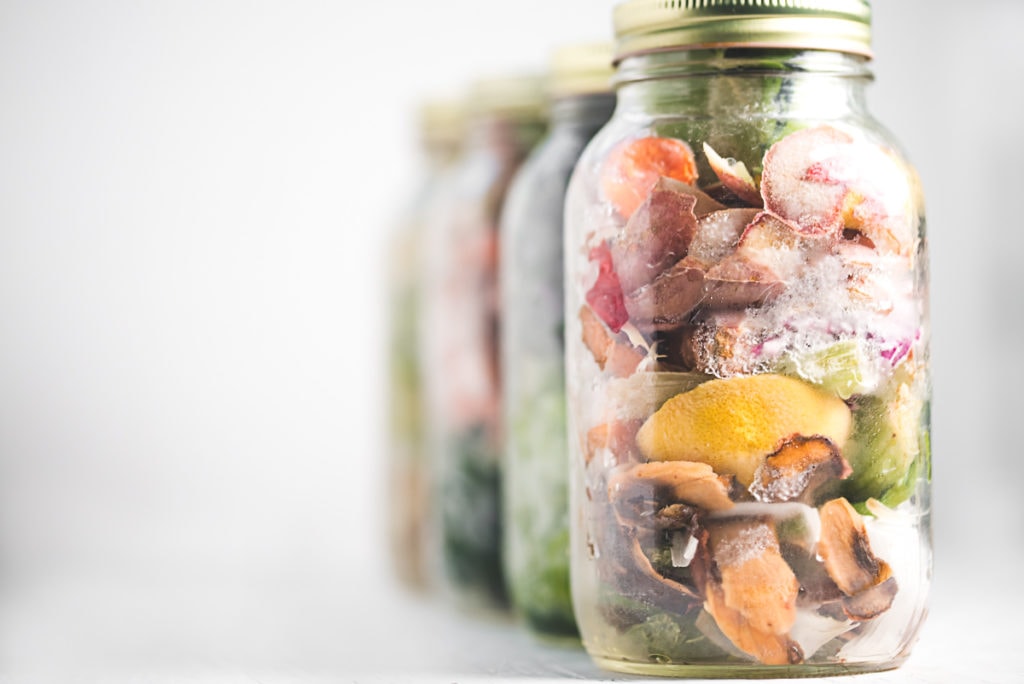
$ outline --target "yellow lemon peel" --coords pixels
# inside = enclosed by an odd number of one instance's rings
[[[656,461],[685,460],[706,463],[718,473],[734,475],[743,486],[748,487],[753,481],[755,472],[767,456],[774,452],[782,441],[796,435],[826,437],[841,450],[849,437],[852,423],[851,412],[843,401],[797,379],[777,374],[763,374],[712,380],[671,398],[644,423],[637,435],[637,445],[647,459]]]

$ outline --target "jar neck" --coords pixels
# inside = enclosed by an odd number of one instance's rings
[[[422,145],[423,155],[426,161],[427,165],[433,168],[440,169],[448,167],[457,159],[460,148],[460,142],[457,138],[449,137],[431,137],[427,136],[422,141]]]
[[[616,99],[614,93],[603,93],[563,96],[553,99],[550,110],[551,129],[570,130],[596,130],[609,120],[615,108]]]
[[[525,151],[530,149],[543,134],[546,127],[545,119],[529,116],[519,117],[488,113],[479,113],[470,119],[465,145],[467,152],[480,151],[516,158],[521,157]]]
[[[725,49],[665,51],[625,57],[619,65],[616,77],[619,114],[647,116],[668,115],[704,117],[735,114],[737,106],[742,106],[746,114],[776,114],[784,112],[788,117],[829,118],[866,112],[864,90],[873,78],[865,58],[836,52],[741,48]]]

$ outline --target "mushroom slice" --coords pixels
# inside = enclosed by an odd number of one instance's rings
[[[799,645],[785,634],[776,634],[755,629],[746,621],[742,613],[727,606],[722,588],[713,584],[708,588],[705,600],[705,610],[711,615],[719,629],[737,648],[766,665],[780,665],[799,664],[803,659],[803,654]]]
[[[749,490],[757,500],[770,503],[794,501],[811,504],[820,497],[822,490],[849,476],[853,471],[830,439],[820,436],[808,437],[796,435],[783,443],[777,451],[766,458],[756,471]]]
[[[693,528],[695,524],[700,511],[696,508],[687,504],[677,503],[665,506],[655,499],[647,497],[637,496],[616,501],[616,514],[619,522],[623,525],[629,527],[644,528],[657,531],[668,530],[683,530]]]
[[[668,503],[685,503],[706,511],[727,510],[735,504],[729,497],[731,478],[716,474],[710,465],[687,461],[656,461],[638,465],[612,476],[609,483],[609,497],[617,507],[632,500],[653,500]]]
[[[876,557],[871,549],[863,519],[844,497],[829,501],[820,507],[821,533],[818,545],[818,552],[829,575],[847,597],[856,597],[884,583],[892,577],[891,568],[885,561]],[[895,594],[896,587],[894,578],[892,587],[882,592]],[[854,610],[864,610],[855,603]],[[865,597],[864,602],[869,604],[869,597]]]
[[[743,162],[732,159],[722,158],[706,141],[703,145],[703,150],[713,171],[724,186],[732,192],[739,198],[752,206],[759,207],[763,205],[763,200],[752,176]]]
[[[828,574],[820,560],[802,544],[787,543],[783,541],[781,545],[784,558],[793,570],[801,586],[798,605],[808,607],[817,610],[822,605],[841,601],[845,596]]]
[[[869,620],[884,612],[890,608],[898,590],[898,586],[894,577],[891,577],[879,584],[855,596],[844,598],[842,602],[843,612],[850,618],[854,620]]]
[[[739,648],[766,664],[788,664],[800,662],[804,656],[799,647],[788,635],[796,619],[796,606],[800,583],[782,556],[774,526],[762,519],[740,519],[708,523],[705,556],[711,561],[695,574],[703,585],[705,608],[725,635]]]
[[[659,532],[617,524],[611,520],[605,520],[606,524],[597,532],[600,536],[599,545],[605,552],[604,560],[596,565],[601,579],[621,595],[627,596],[638,605],[656,606],[661,610],[672,613],[687,614],[698,609],[702,601],[694,588],[659,573],[643,549],[654,546]]]
[[[660,590],[669,589],[668,595],[676,599],[687,599],[686,608],[690,606],[689,600],[698,598],[695,592],[690,588],[674,580],[660,574],[653,566],[648,556],[644,553],[639,541],[634,537],[632,541],[632,556],[634,564],[647,579],[649,587],[660,595],[666,595]],[[664,606],[667,610],[672,610],[675,606]],[[665,601],[658,601],[656,605],[662,606]]]
[[[677,503],[662,507],[655,511],[653,518],[654,525],[657,529],[680,530],[693,527],[699,510],[689,505],[681,503]]]
[[[725,602],[727,606],[740,612],[754,629],[779,634],[787,633],[794,621],[799,584],[793,572],[782,556],[774,526],[764,520],[748,520],[731,521],[709,525],[709,547],[720,576]]]

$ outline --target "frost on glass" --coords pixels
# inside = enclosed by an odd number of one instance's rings
[[[733,145],[707,121],[673,121],[636,130],[619,121],[594,142],[576,175],[569,198],[569,400],[574,481],[574,596],[586,647],[602,664],[646,673],[677,665],[796,672],[795,667],[820,666],[820,672],[891,667],[905,657],[921,620],[929,570],[927,480],[929,476],[927,328],[922,209],[914,172],[882,138],[840,121],[770,123],[760,120],[727,128],[742,137],[762,135],[758,144]],[[748,150],[743,160],[718,154],[725,148]]]

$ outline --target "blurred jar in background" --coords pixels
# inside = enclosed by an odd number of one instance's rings
[[[616,8],[618,108],[581,157],[567,194],[567,370],[572,474],[573,598],[583,642],[598,664],[617,671],[675,676],[815,676],[891,669],[906,660],[924,618],[931,569],[928,280],[924,210],[916,173],[866,106],[871,12],[864,0],[672,2],[629,0]]]
[[[521,77],[481,80],[472,87],[468,97],[467,133],[448,196],[431,223],[422,249],[426,271],[423,368],[429,402],[427,425],[434,482],[437,566],[443,585],[457,602],[466,608],[507,608],[507,595],[501,560],[502,536],[500,492],[501,429],[499,350],[500,309],[498,291],[498,220],[512,176],[546,130],[543,85],[539,78]]]
[[[563,244],[564,195],[572,171],[587,142],[611,116],[615,99],[611,91],[612,49],[610,44],[568,46],[554,53],[548,88],[550,103],[550,131],[517,173],[510,190],[501,225],[501,284],[503,401],[505,434],[503,493],[506,538],[504,563],[514,607],[534,632],[549,637],[577,637],[570,595],[567,443],[565,418]]]
[[[421,380],[419,323],[421,304],[422,281],[418,257],[428,217],[443,196],[464,134],[464,107],[459,101],[436,100],[424,103],[418,115],[420,150],[423,166],[420,185],[399,224],[388,251],[388,284],[389,290],[388,357],[389,361],[387,431],[388,482],[394,493],[387,502],[391,562],[398,578],[409,589],[424,590],[428,582],[425,554],[426,521],[429,517],[429,492],[424,423],[425,402]]]

